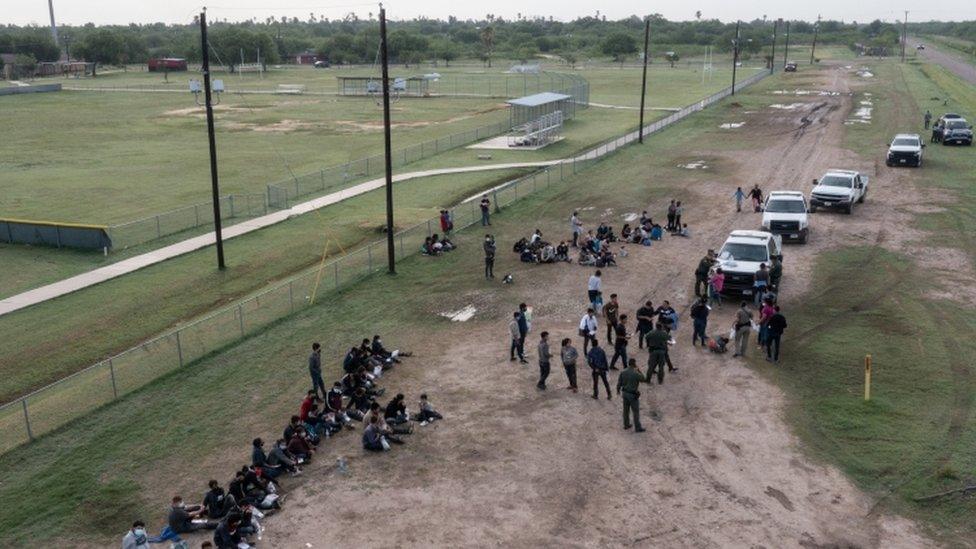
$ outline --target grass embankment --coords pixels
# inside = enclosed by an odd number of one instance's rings
[[[0,457],[0,467],[5,473],[0,499],[18,503],[0,517],[0,545],[22,545],[67,537],[109,543],[136,517],[144,517],[155,529],[164,515],[165,500],[178,491],[196,498],[207,478],[225,479],[233,465],[247,460],[248,442],[253,436],[271,437],[281,429],[281,420],[292,413],[307,382],[305,365],[308,343],[320,339],[325,345],[326,379],[337,378],[343,346],[368,334],[381,333],[391,346],[413,341],[419,347],[437,342],[430,337],[451,324],[437,314],[475,301],[480,312],[476,323],[494,330],[519,298],[518,285],[485,287],[477,241],[481,231],[478,227],[458,236],[463,250],[438,258],[413,257],[399,264],[397,278],[376,275],[275,325],[260,334],[191,365],[30,444]],[[500,244],[496,273],[514,272],[522,280],[528,281],[532,267],[519,264],[508,245],[535,227],[552,236],[565,233],[568,212],[585,204],[630,213],[649,201],[659,204],[676,189],[712,178],[711,172],[679,168],[676,161],[699,143],[705,130],[714,140],[727,140],[727,136],[714,128],[729,115],[722,106],[704,112],[605,161],[569,180],[526,198],[494,217],[492,229]],[[414,367],[437,368],[419,356],[387,382],[396,388]],[[208,252],[189,268],[211,268],[212,252]],[[350,436],[333,441],[353,448],[357,442]],[[118,328],[119,319],[102,323]],[[290,233],[272,244],[286,243]],[[284,254],[266,261],[280,261]]]
[[[381,238],[385,199],[382,191],[376,191],[225,242],[228,270],[217,272],[213,248],[205,248],[74,293],[0,317],[0,327],[6,335],[0,342],[0,401],[6,401],[126,349],[184,321],[200,316],[321,261],[326,238],[349,250]],[[505,170],[479,173],[439,176],[401,183],[395,188],[397,228],[404,228],[436,216],[439,209],[522,174],[526,170]],[[334,244],[328,254],[339,253]]]
[[[967,485],[976,469],[976,423],[972,409],[976,380],[976,346],[972,338],[976,326],[970,289],[976,247],[970,237],[976,229],[976,193],[971,178],[976,162],[972,149],[931,145],[925,151],[925,168],[911,172],[913,183],[937,198],[939,210],[916,215],[913,225],[928,230],[920,246],[952,247],[964,253],[962,278],[932,276],[926,258],[868,245],[846,248],[824,254],[818,260],[811,294],[793,303],[790,316],[791,330],[784,349],[790,358],[777,368],[760,367],[785,387],[793,403],[788,414],[802,438],[822,459],[836,463],[887,508],[920,519],[931,535],[950,545],[967,544],[976,503],[971,497],[953,497],[918,503],[915,498]],[[905,65],[890,62],[873,66],[878,81],[868,88],[874,100],[873,124],[851,126],[846,143],[867,158],[880,158],[880,170],[886,170],[883,163],[884,145],[895,132],[922,132],[921,115],[928,107],[936,117],[949,110],[976,114],[976,94],[954,76],[933,65],[912,63]],[[872,401],[863,402],[863,357],[870,353],[874,361]],[[957,292],[970,298],[952,299]]]

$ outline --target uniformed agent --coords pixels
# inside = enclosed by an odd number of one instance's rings
[[[639,397],[640,399],[639,384],[644,379],[637,369],[636,359],[629,359],[627,367],[618,377],[617,389],[616,390],[619,396],[622,392],[623,408],[623,421],[625,430],[631,428],[631,413],[633,416],[633,423],[635,428],[635,432],[643,432],[646,430],[642,427],[639,415]]]

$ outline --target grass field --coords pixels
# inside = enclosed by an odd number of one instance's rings
[[[788,367],[764,369],[787,390],[794,403],[789,415],[805,443],[821,458],[837,464],[884,505],[922,520],[932,535],[951,546],[966,545],[976,504],[971,497],[946,498],[922,504],[912,499],[965,485],[976,465],[972,450],[976,441],[976,422],[971,411],[976,353],[971,336],[976,325],[968,292],[952,299],[967,274],[960,271],[961,280],[933,278],[924,259],[863,244],[824,255],[818,262],[813,291],[793,313],[792,325],[810,327],[793,334],[786,346],[791,358]],[[853,125],[847,133],[846,145],[868,159],[879,158],[894,132],[921,131],[921,114],[928,108],[936,115],[949,111],[976,113],[976,96],[971,87],[938,66],[918,63],[899,64],[893,61],[872,65],[878,80],[867,89],[873,96],[875,108],[872,125]],[[969,236],[976,228],[976,194],[970,181],[976,162],[971,149],[931,145],[925,151],[925,167],[913,174],[913,180],[936,200],[937,211],[916,215],[913,225],[929,230],[925,242],[935,246],[951,246],[963,254],[960,269],[971,273],[976,257],[976,247]],[[874,360],[872,402],[864,403],[859,397],[863,383],[859,358],[871,353]]]
[[[392,343],[442,328],[449,322],[436,313],[476,294],[488,318],[499,318],[515,294],[503,289],[490,295],[483,292],[480,254],[458,253],[435,259],[416,257],[402,262],[396,279],[378,275],[241,343],[163,379],[35,443],[0,457],[0,466],[9,472],[0,489],[0,498],[18,494],[18,507],[0,518],[0,542],[12,543],[61,537],[71,532],[86,539],[104,540],[116,532],[119,514],[156,517],[159,513],[158,479],[168,478],[167,491],[197,493],[199,480],[178,473],[188,455],[197,456],[194,467],[200,475],[222,478],[226,469],[225,448],[235,457],[246,449],[241,443],[256,433],[278,429],[276,418],[289,414],[294,404],[279,396],[303,390],[303,364],[307,341],[329,335],[323,360],[328,378],[336,377],[342,345],[368,331],[381,333]],[[529,230],[527,220],[550,235],[565,231],[565,213],[580,205],[594,203],[627,211],[649,200],[659,201],[673,189],[707,176],[676,167],[673,155],[699,137],[702,130],[714,128],[725,113],[707,111],[648,140],[643,148],[632,147],[563,183],[534,195],[495,216],[492,229],[500,241],[498,272],[522,270],[506,245]],[[160,280],[185,270],[204,267],[212,262],[211,252],[158,266],[167,272],[149,272],[143,280]],[[283,239],[265,234],[260,241],[273,248],[300,231],[289,229]],[[479,230],[458,237],[464,246],[475,245]],[[653,178],[654,185],[638,184],[619,185],[619,181],[648,182]],[[215,276],[194,282],[199,285],[214,284]],[[90,305],[110,294],[85,298]],[[153,436],[129,435],[131,428]],[[281,261],[284,251],[269,261]],[[140,280],[124,282],[137,287]],[[172,421],[175,409],[180,421]],[[51,477],[67,476],[56,482]]]

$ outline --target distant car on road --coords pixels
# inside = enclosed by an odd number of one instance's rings
[[[796,72],[797,70],[797,63],[793,62],[787,62],[784,68],[784,72]]]
[[[897,134],[889,145],[886,157],[886,165],[890,167],[903,165],[910,166],[921,167],[922,163],[922,150],[925,146],[921,138],[918,134]]]
[[[326,61],[316,61],[313,66],[316,68],[330,68],[330,63]]]

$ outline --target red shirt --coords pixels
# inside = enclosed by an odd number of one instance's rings
[[[311,407],[313,403],[312,397],[306,397],[302,402],[300,408],[300,417],[303,422],[307,421]]]

